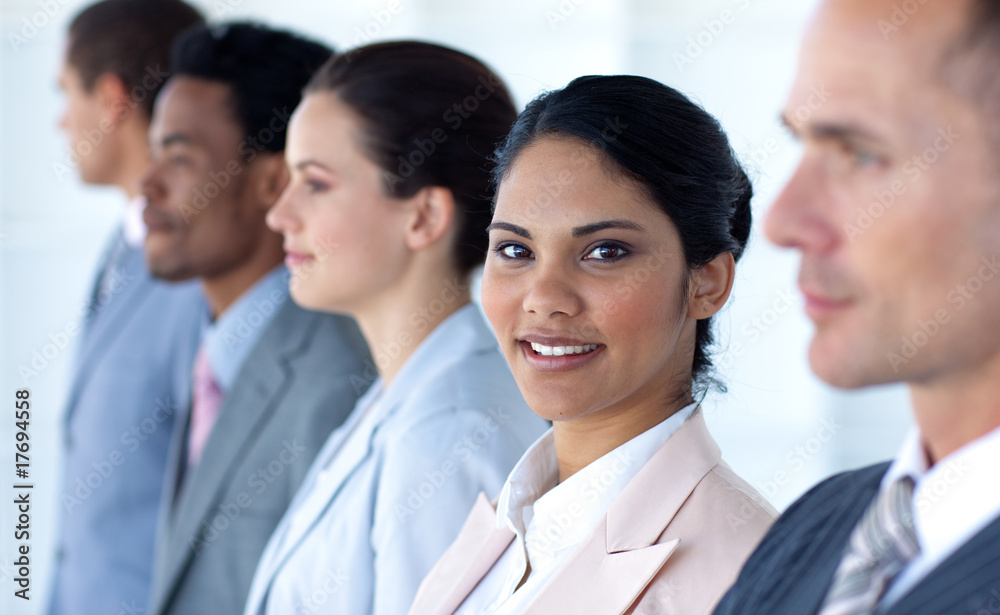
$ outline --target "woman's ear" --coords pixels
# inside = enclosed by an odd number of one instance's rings
[[[733,255],[729,252],[724,252],[704,266],[694,271],[692,275],[688,305],[688,316],[696,320],[706,319],[717,313],[727,301],[733,285],[735,272],[735,261]]]
[[[430,186],[422,189],[411,199],[411,214],[406,226],[405,240],[407,247],[413,250],[423,249],[433,244],[442,238],[452,228],[456,207],[452,192],[447,188],[436,186]]]

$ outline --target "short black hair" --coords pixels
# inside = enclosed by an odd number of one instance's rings
[[[574,80],[564,88],[541,95],[527,105],[496,155],[495,181],[499,184],[519,154],[528,146],[544,137],[566,137],[579,139],[600,150],[612,170],[633,181],[677,228],[688,268],[693,270],[705,265],[724,252],[730,252],[737,261],[744,252],[751,231],[752,186],[730,145],[726,134],[716,119],[676,90],[649,78],[634,76],[585,76]],[[713,382],[708,373],[712,365],[707,349],[713,342],[709,318],[697,322],[695,351],[692,369],[693,384],[706,386]]]
[[[111,73],[121,79],[131,97],[145,113],[147,118],[151,117],[154,101],[170,70],[170,50],[175,39],[185,29],[204,22],[203,16],[194,8],[180,0],[103,0],[84,9],[74,17],[69,28],[66,60],[69,65],[79,71],[84,89],[90,92],[101,75]]]
[[[366,155],[383,171],[385,193],[400,198],[412,196],[426,186],[440,186],[450,190],[455,200],[458,230],[454,255],[458,271],[465,275],[485,260],[493,194],[491,182],[492,154],[517,117],[510,93],[497,74],[478,59],[448,47],[415,41],[400,41],[362,46],[332,60],[317,73],[305,93],[331,92],[354,111],[363,122],[362,137]]]
[[[178,38],[172,53],[173,74],[226,83],[231,88],[233,107],[247,137],[256,137],[264,151],[279,153],[285,149],[288,117],[300,102],[302,90],[317,69],[334,54],[332,48],[287,31],[277,30],[253,22],[230,22],[218,24],[197,26],[186,31]],[[277,117],[282,120],[280,128],[276,130],[272,122]]]

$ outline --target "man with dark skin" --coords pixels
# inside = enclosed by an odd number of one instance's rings
[[[343,421],[366,386],[359,386],[369,356],[357,325],[346,317],[306,311],[288,299],[289,273],[283,264],[282,236],[268,229],[264,218],[289,183],[284,150],[287,123],[311,74],[332,55],[327,47],[289,33],[247,23],[230,23],[192,29],[180,37],[172,53],[175,72],[157,101],[149,134],[153,161],[141,184],[149,204],[143,216],[149,230],[145,243],[148,267],[159,278],[175,281],[197,279],[209,303],[192,378],[190,411],[180,423],[169,463],[150,614],[241,613],[258,558],[328,434]]]

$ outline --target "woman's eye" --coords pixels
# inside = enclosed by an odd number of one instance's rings
[[[322,182],[315,180],[306,180],[305,182],[308,192],[313,194],[323,192],[327,190],[329,186]]]
[[[613,244],[603,244],[596,247],[583,258],[593,260],[597,260],[614,261],[628,254],[627,250],[620,246]]]
[[[527,258],[531,257],[531,252],[525,246],[518,244],[507,243],[498,245],[495,249],[496,254],[502,258],[511,260]]]

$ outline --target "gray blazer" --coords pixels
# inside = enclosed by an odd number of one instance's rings
[[[200,461],[188,477],[182,475],[185,464],[188,416],[180,417],[168,466],[157,544],[150,615],[216,613],[242,613],[256,564],[267,542],[328,434],[342,423],[369,382],[363,375],[370,357],[363,339],[352,319],[309,312],[287,301],[258,341],[224,401]]]
[[[113,282],[104,302],[90,304],[95,311],[81,336],[65,418],[65,452],[63,484],[59,496],[58,548],[49,611],[50,615],[133,612],[147,607],[161,493],[175,419],[188,395],[193,360],[206,304],[196,281],[172,285],[155,280],[147,270],[142,249],[129,249],[109,265]]]

